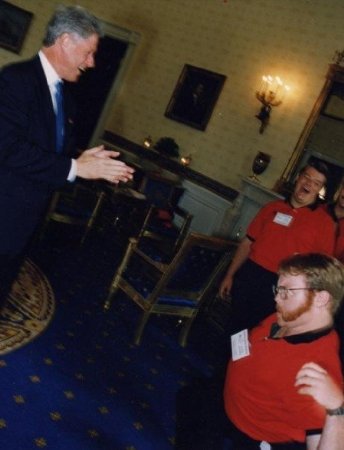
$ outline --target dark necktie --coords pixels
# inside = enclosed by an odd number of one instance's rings
[[[61,153],[63,148],[64,134],[64,120],[63,97],[63,83],[60,81],[58,81],[55,86],[56,112],[56,152]]]

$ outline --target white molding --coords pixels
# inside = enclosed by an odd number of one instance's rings
[[[179,205],[193,215],[193,219],[191,223],[191,231],[202,233],[208,235],[225,237],[229,237],[231,218],[230,212],[233,207],[233,202],[222,197],[188,180],[184,180],[182,183],[185,191],[179,203]]]

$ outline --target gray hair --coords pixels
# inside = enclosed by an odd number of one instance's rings
[[[103,34],[103,33],[100,21],[85,9],[79,6],[59,6],[47,25],[46,34],[43,40],[43,45],[47,47],[53,45],[58,37],[64,33],[76,34],[78,36],[85,39],[96,33],[100,38]]]

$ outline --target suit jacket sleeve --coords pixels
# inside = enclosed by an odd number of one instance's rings
[[[14,175],[30,179],[34,182],[42,182],[57,187],[65,183],[71,166],[71,159],[65,155],[55,153],[55,119],[49,90],[38,56],[30,61],[9,66],[0,72],[0,171],[10,172]]]

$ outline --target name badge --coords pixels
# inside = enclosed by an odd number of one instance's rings
[[[249,344],[248,335],[248,331],[249,330],[245,329],[241,331],[231,336],[231,338],[232,360],[235,361],[248,356],[250,355]]]
[[[290,215],[278,212],[277,212],[273,220],[273,222],[278,224],[284,226],[288,227],[291,223],[293,219],[294,218]]]

